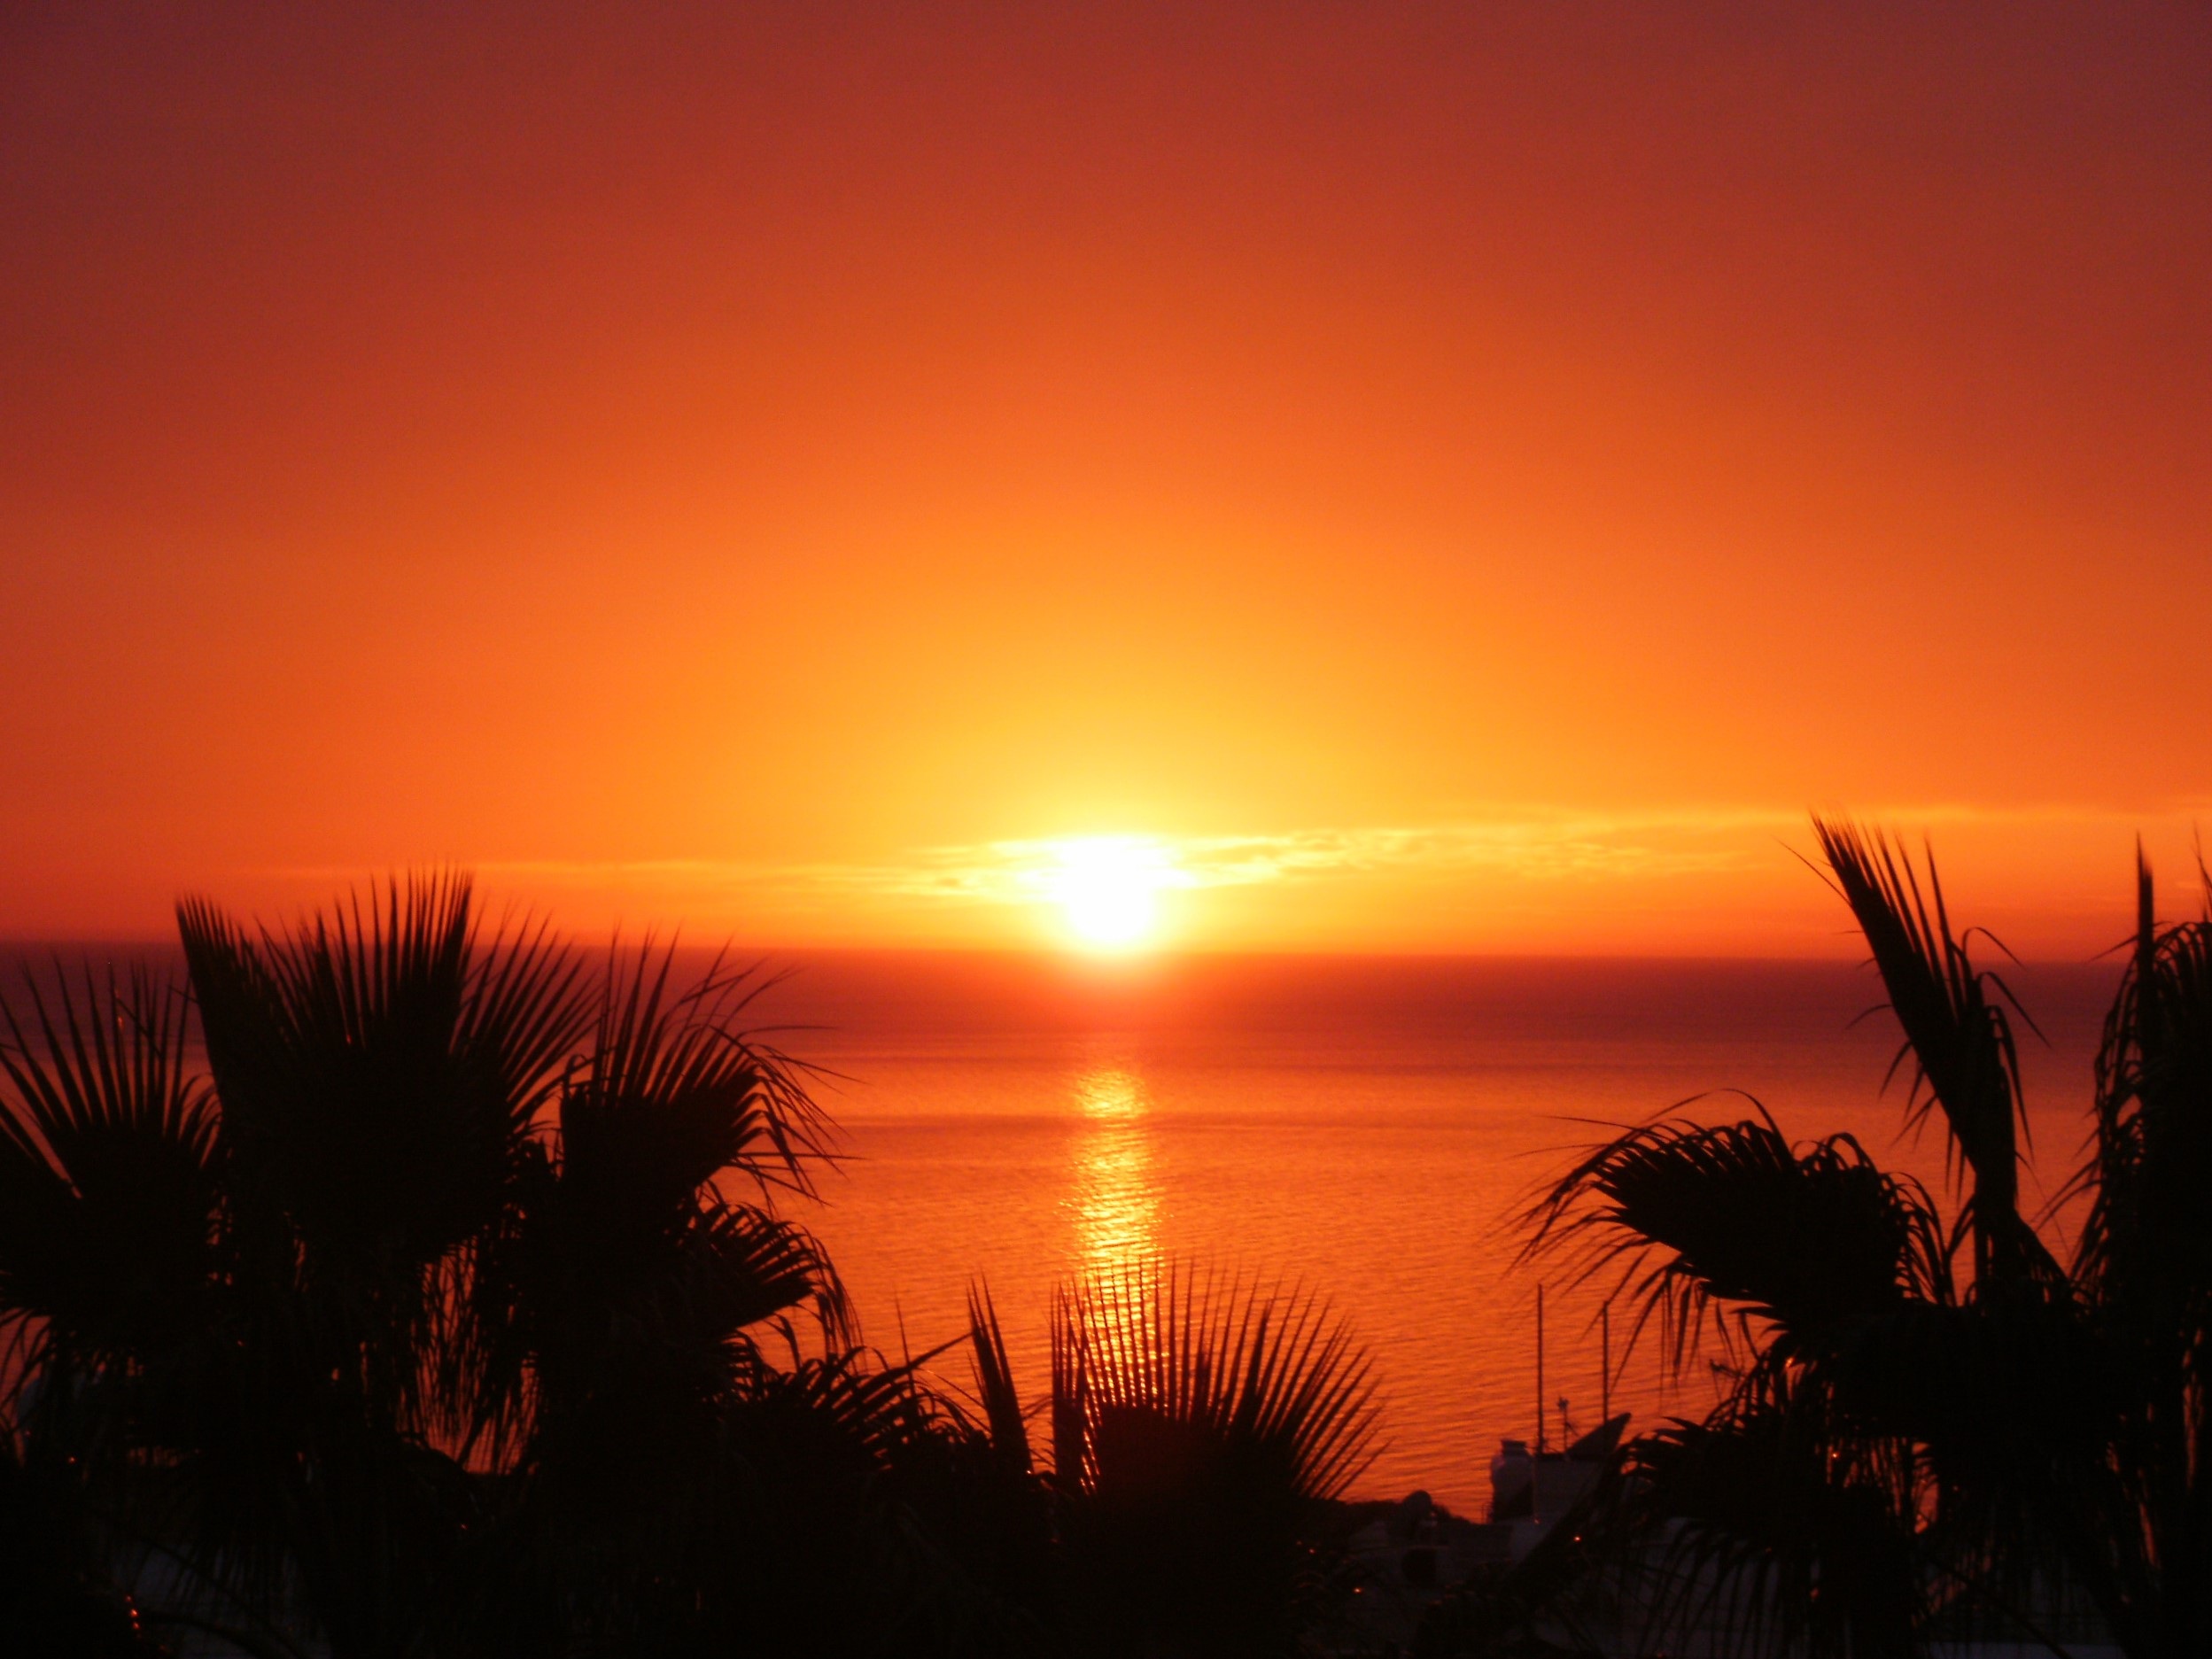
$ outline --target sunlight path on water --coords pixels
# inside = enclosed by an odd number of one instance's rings
[[[1102,1066],[1079,1075],[1074,1087],[1087,1128],[1074,1153],[1069,1205],[1075,1214],[1081,1260],[1087,1270],[1106,1273],[1158,1252],[1159,1195],[1153,1176],[1150,1101],[1140,1076],[1119,1066]]]

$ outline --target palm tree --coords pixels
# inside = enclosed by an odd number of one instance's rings
[[[151,1372],[154,1390],[182,1393],[169,1434],[156,1444],[180,1464],[195,1562],[265,1606],[294,1582],[336,1654],[402,1653],[418,1639],[467,1521],[471,1495],[449,1440],[460,1423],[454,1363],[471,1346],[471,1265],[499,1224],[586,1020],[579,964],[541,928],[480,934],[465,880],[438,878],[392,887],[283,933],[247,929],[200,901],[179,908],[180,934],[219,1124],[210,1320],[180,1376]]]
[[[2133,958],[2107,1024],[2098,1066],[2093,1151],[2078,1181],[2093,1199],[2077,1248],[2073,1277],[2092,1317],[2094,1341],[2118,1379],[2099,1531],[2085,1541],[2084,1572],[2103,1584],[2116,1628],[2138,1653],[2200,1653],[2212,1645],[2212,875],[2206,875],[2204,919],[2162,928],[2156,922],[2150,872],[2138,864],[2138,922]]]
[[[757,981],[720,965],[679,989],[667,950],[617,955],[600,973],[541,926],[480,929],[465,879],[400,884],[283,931],[247,928],[198,901],[180,907],[187,986],[144,976],[35,983],[0,1008],[0,1334],[8,1342],[11,1449],[27,1468],[58,1470],[107,1538],[154,1543],[198,1575],[200,1599],[169,1616],[225,1619],[241,1641],[274,1652],[311,1632],[338,1655],[409,1654],[526,1631],[539,1653],[626,1634],[696,1650],[715,1611],[726,1645],[746,1632],[728,1597],[776,1578],[778,1504],[831,1505],[847,1539],[896,1537],[908,1514],[894,1477],[942,1461],[959,1428],[904,1368],[881,1366],[858,1346],[834,1272],[813,1240],[774,1211],[778,1190],[806,1190],[831,1138],[796,1066],[741,1029]],[[205,1072],[189,1065],[190,1024],[205,1046]],[[548,1585],[527,1620],[501,1623]]]
[[[534,1654],[578,1633],[633,1651],[692,1650],[806,1622],[818,1649],[835,1649],[832,1626],[857,1601],[844,1571],[881,1540],[865,1536],[866,1511],[958,1426],[921,1386],[913,1367],[881,1365],[862,1350],[829,1260],[803,1229],[730,1189],[733,1175],[761,1199],[780,1188],[810,1191],[808,1164],[827,1147],[827,1128],[786,1062],[733,1029],[755,986],[717,967],[689,990],[676,991],[667,954],[611,964],[589,1040],[560,1089],[554,1128],[524,1158],[502,1223],[475,1261],[473,1324],[485,1344],[462,1372],[475,1393],[470,1444],[513,1477],[514,1497],[482,1546],[489,1565],[470,1623],[484,1647]],[[811,1312],[813,1358],[790,1316]],[[825,1584],[821,1560],[833,1539],[842,1553]]]
[[[1049,1531],[1058,1553],[1056,1617],[1064,1646],[1076,1654],[1290,1655],[1320,1609],[1323,1561],[1309,1542],[1321,1504],[1339,1495],[1370,1461],[1376,1421],[1370,1365],[1339,1318],[1311,1294],[1157,1259],[1086,1275],[1056,1294],[1052,1320],[1051,1472],[1036,1475],[1026,1423],[989,1298],[970,1300],[978,1388],[1004,1491],[1028,1484],[1037,1503],[1029,1537]],[[1006,1531],[1022,1538],[1019,1504],[1001,1500],[1014,1516]]]
[[[54,1007],[34,988],[28,1009],[0,1011],[13,1049],[0,1047],[0,1069],[16,1089],[15,1110],[0,1120],[0,1313],[10,1394],[32,1399],[47,1423],[87,1416],[94,1384],[141,1352],[174,1350],[193,1329],[208,1260],[206,1219],[213,1204],[212,1113],[183,1074],[182,1011],[140,974],[120,982],[112,974],[104,985],[88,979],[83,999],[105,1004],[112,1019],[82,1019],[73,996]],[[56,1651],[118,1654],[149,1651],[109,1570],[65,1436],[27,1441],[13,1432],[0,1436],[0,1620],[22,1640]],[[27,1058],[33,1031],[53,1062],[44,1066]]]
[[[1759,1652],[1911,1653],[1960,1619],[2056,1646],[2049,1624],[2063,1592],[2084,1599],[2130,1655],[2194,1655],[2212,1646],[2212,1493],[2205,1416],[2212,1288],[2212,880],[2204,919],[2161,928],[2146,868],[2138,872],[2138,934],[2098,1061],[2092,1152],[2076,1183],[2091,1203],[2068,1266],[2019,1209],[2020,1085],[2006,988],[1953,931],[1932,863],[1922,872],[1892,843],[1842,823],[1815,821],[1828,872],[1867,939],[1913,1070],[1907,1113],[1941,1121],[1962,1192],[1952,1215],[1914,1182],[1884,1172],[1847,1136],[1792,1146],[1767,1114],[1718,1126],[1676,1119],[1633,1128],[1578,1161],[1531,1211],[1532,1252],[1566,1252],[1584,1274],[1612,1273],[1678,1363],[1704,1343],[1727,1354],[1735,1382],[1714,1414],[1632,1441],[1610,1481],[1513,1583],[1442,1613],[1428,1634],[1436,1651],[1541,1645],[1545,1626],[1602,1576],[1658,1641],[1697,1629]]]

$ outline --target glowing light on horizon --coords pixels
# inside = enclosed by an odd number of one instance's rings
[[[1061,906],[1068,929],[1083,946],[1096,950],[1127,951],[1153,942],[1159,928],[1158,895],[1162,888],[1179,884],[1179,874],[1161,844],[1138,837],[1091,837],[1057,843],[1057,864],[1044,875],[1044,890]]]

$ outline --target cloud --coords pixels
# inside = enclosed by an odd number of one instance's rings
[[[1196,837],[1139,836],[1115,839],[1154,850],[1163,887],[1202,888],[1316,880],[1350,875],[1494,870],[1530,877],[1661,872],[1724,868],[1742,861],[1737,849],[1665,845],[1649,831],[1667,827],[1659,820],[1532,819],[1440,826],[1310,829],[1280,833]],[[1041,839],[928,849],[911,864],[848,872],[853,885],[912,895],[959,895],[1018,903],[1048,893],[1053,874],[1066,861],[1069,840]],[[1787,820],[1777,817],[1757,821],[1778,828]]]
[[[1114,845],[1153,867],[1160,888],[1192,889],[1322,882],[1370,875],[1417,880],[1487,872],[1527,881],[1594,881],[1716,873],[1768,861],[1778,847],[1807,842],[1805,813],[1781,809],[1688,810],[1620,814],[1533,809],[1450,823],[1305,829],[1276,833],[1202,836],[1144,834],[1011,840],[927,848],[882,862],[743,862],[688,858],[633,860],[486,860],[473,866],[490,880],[532,886],[671,891],[806,905],[837,897],[952,905],[1031,905],[1052,900],[1074,849]],[[2133,815],[2099,808],[1935,806],[1866,811],[1865,820],[1918,829],[1957,826],[2032,829],[2132,827],[2150,818],[2174,820],[2189,808]],[[323,880],[338,872],[293,870],[283,876]]]
[[[960,903],[1030,904],[1052,899],[1073,851],[1106,843],[1124,848],[1153,866],[1160,888],[1192,889],[1316,881],[1365,874],[1424,874],[1488,870],[1534,879],[1664,874],[1734,868],[1750,857],[1743,847],[1711,845],[1713,832],[1727,829],[1781,832],[1795,815],[1736,815],[1726,820],[1709,815],[1621,818],[1552,817],[1441,826],[1328,828],[1238,835],[1036,838],[929,848],[883,863],[769,864],[690,860],[613,862],[508,861],[479,865],[485,875],[524,881],[761,889]]]

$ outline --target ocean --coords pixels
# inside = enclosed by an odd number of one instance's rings
[[[1612,1370],[1602,1366],[1598,1286],[1575,1283],[1565,1262],[1523,1260],[1522,1211],[1542,1183],[1614,1127],[1671,1112],[1711,1121],[1747,1114],[1754,1096],[1794,1137],[1851,1132],[1882,1163],[1948,1190],[1942,1134],[1905,1135],[1905,1074],[1882,1086],[1898,1042],[1871,970],[1848,963],[1200,956],[1127,960],[963,953],[778,953],[760,958],[767,985],[750,1011],[767,1040],[814,1068],[813,1091],[838,1125],[842,1158],[819,1175],[819,1199],[779,1200],[829,1246],[870,1343],[892,1356],[923,1354],[963,1335],[969,1286],[987,1285],[1005,1328],[1019,1385],[1034,1399],[1047,1389],[1047,1317],[1055,1284],[1146,1255],[1171,1256],[1327,1299],[1371,1357],[1380,1409],[1378,1452],[1354,1493],[1393,1499],[1418,1487],[1466,1514],[1487,1502],[1487,1464],[1502,1437],[1533,1438],[1538,1425],[1536,1289],[1547,1290],[1543,1409],[1551,1444],[1597,1424],[1607,1404],[1641,1423],[1704,1411],[1716,1396],[1711,1367],[1668,1375],[1649,1334],[1634,1343],[1626,1304],[1610,1320]],[[2030,1209],[2045,1205],[2080,1161],[2099,1027],[2120,973],[2112,961],[2004,967],[2040,1034],[2018,1027],[2035,1159],[2023,1186]],[[971,1380],[964,1351],[931,1361],[950,1387]],[[174,958],[174,952],[69,947],[61,956]]]
[[[1046,1320],[1054,1283],[1141,1254],[1167,1254],[1325,1296],[1371,1354],[1381,1407],[1380,1447],[1356,1492],[1393,1498],[1419,1487],[1468,1514],[1487,1502],[1487,1461],[1502,1437],[1533,1438],[1537,1425],[1536,1288],[1547,1286],[1544,1399],[1550,1444],[1597,1424],[1606,1404],[1642,1422],[1702,1412],[1716,1397],[1711,1366],[1669,1374],[1652,1332],[1633,1344],[1627,1303],[1610,1319],[1610,1374],[1597,1320],[1602,1295],[1559,1260],[1523,1261],[1522,1211],[1541,1184],[1615,1126],[1672,1112],[1709,1120],[1746,1116],[1754,1096],[1794,1137],[1851,1132],[1883,1164],[1947,1190],[1944,1136],[1905,1134],[1905,1073],[1883,1084],[1899,1042],[1871,969],[1826,963],[1201,957],[1136,963],[920,954],[806,957],[758,1005],[780,1046],[829,1070],[818,1092],[842,1128],[847,1158],[797,1213],[830,1245],[872,1342],[894,1353],[927,1352],[961,1332],[969,1283],[986,1283],[1005,1322],[1020,1384],[1040,1396],[1048,1383]],[[2099,1027],[2120,971],[2107,964],[2007,966],[2005,977],[2041,1033],[2018,1027],[2034,1156],[2026,1202],[2045,1205],[2080,1160]],[[968,1376],[957,1351],[935,1362],[953,1384]]]

